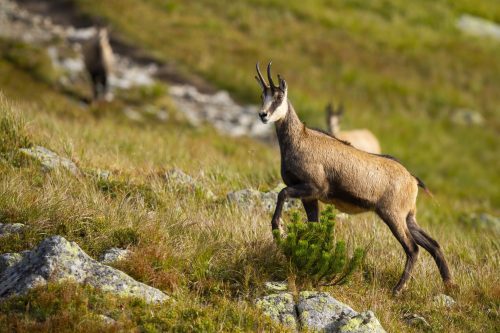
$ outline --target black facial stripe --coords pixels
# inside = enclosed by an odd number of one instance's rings
[[[276,108],[280,106],[283,100],[284,95],[282,94],[277,94],[273,99],[273,101],[270,107],[270,111],[271,109],[273,113],[274,112]]]

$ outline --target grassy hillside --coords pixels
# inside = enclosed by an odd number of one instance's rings
[[[77,2],[83,11],[106,18],[115,32],[143,46],[152,53],[231,91],[243,101],[258,103],[258,90],[253,78],[253,63],[272,58],[278,71],[288,79],[291,99],[308,124],[322,125],[324,102],[342,99],[348,108],[346,127],[370,127],[382,141],[384,151],[399,156],[412,171],[423,178],[437,197],[434,201],[424,196],[419,200],[419,222],[442,243],[460,289],[453,296],[458,304],[449,310],[433,306],[432,297],[443,290],[432,258],[423,250],[408,289],[399,299],[389,294],[403,267],[403,251],[384,225],[370,214],[354,217],[337,225],[337,232],[353,246],[369,247],[366,260],[348,285],[324,288],[356,309],[372,309],[388,332],[419,332],[425,329],[406,326],[402,318],[405,313],[420,313],[431,323],[433,332],[495,332],[500,321],[499,256],[497,236],[459,224],[458,216],[479,210],[499,214],[499,98],[498,89],[500,44],[463,36],[452,28],[458,13],[471,12],[500,22],[500,14],[494,2],[450,1],[409,3],[401,1],[352,2],[316,1],[307,6],[281,0],[236,2],[212,1],[107,0]],[[115,297],[73,285],[52,285],[0,304],[0,330],[15,331],[199,331],[277,331],[286,329],[275,326],[253,308],[253,299],[262,292],[263,281],[287,279],[289,267],[277,251],[271,237],[269,215],[261,211],[243,212],[224,201],[226,192],[245,187],[272,188],[280,181],[278,151],[249,139],[227,139],[208,127],[194,128],[175,115],[165,124],[131,122],[121,112],[135,91],[121,92],[115,102],[88,108],[58,89],[43,50],[27,48],[23,53],[12,53],[12,45],[0,40],[0,90],[5,94],[0,103],[0,221],[27,223],[27,232],[1,239],[0,253],[31,248],[47,235],[58,234],[75,241],[95,259],[110,246],[130,247],[134,255],[116,266],[137,279],[164,291],[176,300],[162,307]],[[85,173],[79,178],[61,171],[42,173],[38,164],[19,155],[16,149],[38,143],[74,160]],[[167,185],[162,173],[175,166],[194,176],[220,198],[214,201]],[[482,127],[460,127],[449,122],[449,114],[457,107],[469,107],[481,110],[488,122]],[[163,95],[133,100],[137,108],[173,104]],[[115,327],[100,327],[95,318],[103,313],[117,320]],[[95,169],[111,170],[112,177],[106,181],[95,176]]]
[[[217,85],[227,89],[246,102],[258,103],[259,91],[253,77],[255,61],[274,60],[276,74],[280,72],[289,82],[291,100],[307,124],[324,126],[323,109],[328,100],[344,101],[348,110],[345,128],[368,126],[381,139],[384,152],[396,155],[425,180],[433,190],[449,197],[466,199],[473,209],[498,209],[500,202],[498,160],[500,146],[497,139],[500,128],[499,60],[500,44],[491,40],[473,38],[456,31],[455,23],[460,13],[473,13],[500,22],[500,10],[495,1],[424,1],[410,4],[406,1],[313,1],[305,5],[300,1],[263,0],[241,1],[212,1],[111,0],[107,1],[76,1],[82,10],[106,19],[117,32],[163,59],[176,63],[187,71],[198,73]],[[449,124],[450,113],[461,107],[477,109],[487,118],[487,125],[483,128],[462,128]]]

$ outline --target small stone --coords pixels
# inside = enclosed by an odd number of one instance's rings
[[[482,115],[478,112],[474,110],[466,109],[457,109],[452,116],[451,120],[455,123],[461,125],[481,125],[484,123],[484,119]]]
[[[4,236],[11,235],[9,234],[21,233],[25,227],[25,225],[20,223],[4,224],[0,223],[0,238]]]
[[[128,107],[123,110],[124,115],[129,119],[136,122],[142,122],[144,119],[141,113]]]
[[[289,327],[294,330],[297,330],[298,327],[297,318],[293,296],[291,293],[283,292],[281,293],[268,295],[258,299],[256,302],[256,307],[262,310],[264,314],[268,316],[273,320],[284,325]]]
[[[486,213],[471,213],[471,214],[460,217],[461,222],[471,227],[476,228],[482,230],[495,232],[500,234],[500,218]]]
[[[29,148],[22,148],[18,150],[22,153],[39,161],[42,165],[45,170],[52,170],[61,167],[69,171],[74,174],[79,174],[79,170],[75,163],[68,159],[63,157],[61,157],[52,151],[44,147],[40,146],[36,146]]]
[[[278,197],[279,190],[274,189],[268,192],[261,192],[257,190],[253,189],[242,189],[244,190],[235,191],[228,193],[227,198],[230,203],[234,203],[239,207],[243,209],[252,209],[259,206],[263,208],[266,211],[272,213],[275,209]],[[301,205],[300,200],[294,199],[290,199],[285,202],[283,207],[284,211],[288,211],[292,209],[300,209]]]
[[[431,326],[424,317],[421,316],[417,314],[408,314],[404,315],[403,319],[408,325],[423,328],[430,328]]]
[[[100,320],[102,320],[105,324],[109,325],[113,325],[116,324],[116,320],[108,316],[101,314],[98,315],[98,316]]]
[[[122,260],[126,259],[130,254],[131,253],[130,251],[126,249],[114,248],[110,248],[103,253],[100,258],[100,262],[104,264],[108,264],[116,262]]]
[[[23,294],[35,287],[44,285],[49,281],[58,283],[68,280],[89,285],[102,290],[124,296],[137,297],[141,298],[148,302],[163,302],[169,298],[161,291],[137,281],[121,271],[102,264],[89,257],[76,243],[68,241],[60,236],[51,236],[42,241],[37,248],[26,253],[21,260],[6,269],[2,274],[0,282],[0,299],[19,294]]]
[[[210,190],[201,186],[195,179],[185,173],[181,170],[177,168],[173,168],[165,173],[165,178],[169,184],[181,188],[188,189],[188,190],[200,193],[207,199],[211,200],[215,200],[216,198],[215,194]]]
[[[433,299],[433,304],[438,307],[444,307],[449,308],[453,307],[456,303],[456,301],[450,296],[443,294],[437,294]]]
[[[269,282],[265,282],[265,286],[267,290],[275,292],[280,291],[286,291],[288,288],[288,284],[285,282],[267,281]]]

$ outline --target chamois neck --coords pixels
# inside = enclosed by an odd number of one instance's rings
[[[328,122],[328,130],[332,135],[336,136],[340,131],[340,126],[336,120],[330,118]]]
[[[300,137],[304,130],[305,125],[301,122],[292,105],[288,99],[287,104],[288,109],[285,117],[275,123],[278,140],[281,148],[282,147],[287,144],[292,144],[300,139]]]

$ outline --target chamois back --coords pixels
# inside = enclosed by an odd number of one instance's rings
[[[344,109],[342,104],[335,109],[333,108],[332,103],[327,105],[326,110],[327,123],[328,129],[332,135],[344,141],[348,142],[356,148],[371,153],[380,154],[381,150],[379,142],[375,135],[369,129],[358,129],[346,131],[341,131],[340,129],[341,119],[344,113]]]

